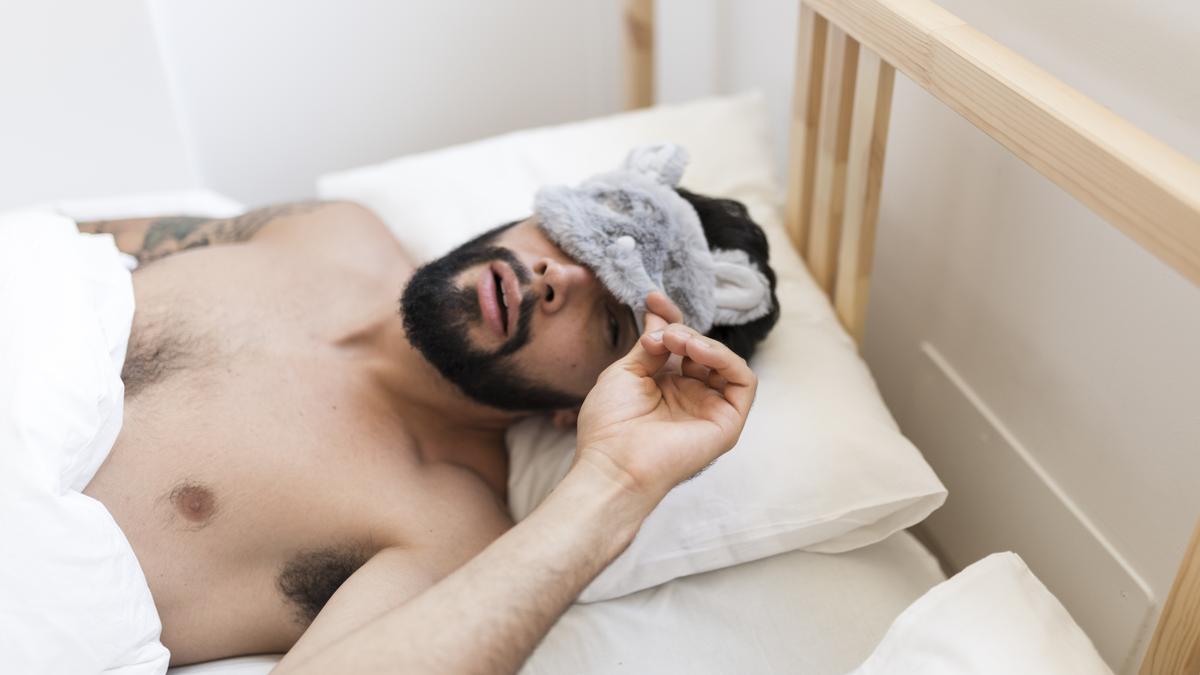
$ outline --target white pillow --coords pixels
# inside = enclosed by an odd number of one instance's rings
[[[779,223],[779,190],[773,180],[763,97],[753,94],[657,108],[561,126],[520,132],[320,178],[320,196],[356,200],[371,208],[385,221],[406,248],[426,260],[499,223],[528,216],[536,188],[551,182],[572,183],[617,165],[631,146],[664,139],[682,144],[693,156],[682,185],[701,193],[739,198],[768,233],[782,311],[781,320],[752,363],[760,378],[757,400],[739,445],[697,478],[674,489],[647,519],[631,546],[582,593],[583,602],[620,596],[676,578],[797,549],[834,553],[864,546],[921,520],[944,502],[945,490],[917,450],[899,433],[855,348],[788,242]],[[508,435],[510,458],[509,502],[515,519],[526,516],[560,479],[574,453],[574,433],[555,430],[545,419],[518,424]]]
[[[871,656],[850,675],[1012,675],[1113,675],[1090,641],[1060,603],[1033,574],[1017,554],[1009,552],[990,555],[930,590],[899,616]]]

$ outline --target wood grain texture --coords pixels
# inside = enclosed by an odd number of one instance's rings
[[[794,95],[789,136],[789,153],[786,206],[784,215],[785,227],[802,259],[805,255],[812,212],[812,196],[817,150],[817,141],[828,27],[827,21],[802,3],[799,13],[797,48],[795,63]]]
[[[827,39],[817,146],[812,202],[812,214],[807,243],[806,260],[813,277],[826,294],[832,296],[844,208],[846,169],[852,109],[857,71],[859,44],[834,25],[830,25]]]
[[[623,48],[625,79],[625,105],[627,109],[632,109],[650,106],[654,103],[655,92],[654,69],[654,0],[625,0],[623,15]]]
[[[1200,675],[1200,523],[1198,523],[1193,534],[1159,620],[1149,648],[1142,662],[1138,675]]]
[[[1200,166],[926,0],[806,0],[812,8],[888,62],[1147,249],[1195,283],[1200,284]]]
[[[845,202],[834,295],[835,310],[842,324],[860,346],[862,342],[879,207],[895,70],[872,51],[864,48],[860,50],[846,167]]]

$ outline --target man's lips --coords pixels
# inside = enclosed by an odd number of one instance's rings
[[[506,318],[506,335],[510,336],[515,334],[520,317],[521,301],[521,285],[516,273],[508,263],[503,261],[494,261],[491,266],[492,272],[500,279],[502,296],[507,310],[501,314]]]
[[[477,290],[481,312],[484,322],[499,338],[505,339],[514,332],[519,318],[521,296],[520,291],[520,284],[515,274],[509,265],[501,261],[494,261],[482,273],[477,284]]]

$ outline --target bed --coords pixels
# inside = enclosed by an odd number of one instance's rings
[[[851,340],[862,342],[895,72],[907,76],[1193,282],[1200,283],[1200,168],[925,0],[807,0],[801,4],[795,90],[782,229]],[[974,558],[942,529],[918,529],[919,538],[905,530],[843,552],[787,551],[673,579],[627,595],[572,607],[526,664],[525,672],[845,673],[864,661],[905,608]],[[1052,587],[1088,632],[1115,673],[1195,673],[1200,665],[1200,530],[1198,526],[1156,624],[1150,620],[1158,610],[1134,583],[1114,573],[1112,587],[1089,589]],[[654,12],[652,0],[626,1],[627,104],[634,110],[654,102]],[[178,675],[266,673],[277,659],[263,655],[171,670]],[[1041,555],[1069,556],[1073,548],[1065,547]],[[935,470],[965,470],[929,460]],[[970,497],[958,509],[972,514]]]
[[[784,220],[787,234],[849,335],[862,342],[895,72],[907,76],[1193,282],[1200,281],[1200,168],[930,3],[919,0],[813,0],[801,4]],[[871,650],[865,643],[848,649],[833,622],[822,629],[802,623],[814,618],[805,608],[858,606],[854,620],[870,638],[903,607],[865,602],[870,587],[905,597],[920,593],[942,577],[929,554],[909,533],[898,533],[879,543],[836,555],[791,552],[675,580],[635,594],[571,610],[527,665],[530,672],[665,672],[730,672],[732,666],[720,660],[692,659],[701,643],[660,637],[659,645],[673,658],[660,660],[628,643],[614,655],[601,646],[622,644],[620,631],[603,630],[580,640],[590,627],[620,625],[588,622],[607,611],[637,626],[642,617],[635,608],[672,598],[704,598],[704,589],[739,580],[743,602],[771,619],[727,636],[726,655],[738,653],[730,643],[751,644],[743,672],[845,672]],[[1142,648],[1141,673],[1193,673],[1200,655],[1198,529],[1156,626],[1150,621],[1157,609],[1137,579],[1115,567],[1108,588],[1077,588],[1061,582],[1054,586],[1116,672],[1135,672]],[[630,110],[652,105],[654,89],[654,6],[650,0],[625,2],[626,99]],[[950,573],[975,559],[942,528],[918,528],[919,534]],[[835,601],[818,600],[815,588],[833,588],[814,580],[821,574],[862,574],[861,556],[879,561],[882,567],[853,581]],[[711,634],[714,625],[702,619],[678,628],[698,637]],[[1088,550],[1088,542],[1034,555],[1057,557]],[[981,509],[968,494],[957,508],[968,520]],[[1052,499],[1034,500],[1044,513],[1064,507]],[[876,576],[884,570],[923,570],[914,576]],[[990,543],[998,549],[1017,545],[997,534]],[[970,471],[963,468],[931,460],[935,470]],[[1102,549],[1094,564],[1109,564]],[[756,595],[766,587],[779,592]],[[715,589],[707,602],[718,603]]]

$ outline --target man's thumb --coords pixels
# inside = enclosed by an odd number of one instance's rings
[[[645,324],[646,332],[641,335],[628,354],[617,362],[620,366],[639,376],[651,376],[658,372],[670,357],[670,352],[662,341],[662,329],[666,327],[667,323],[663,318],[648,312],[645,316]]]

